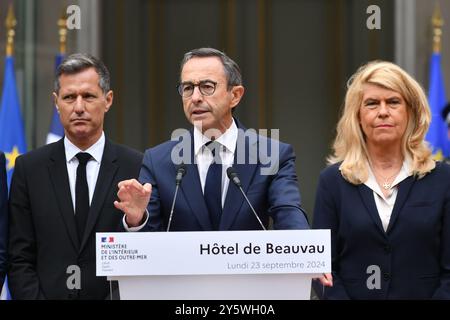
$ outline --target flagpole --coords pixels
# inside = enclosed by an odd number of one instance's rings
[[[433,35],[433,52],[438,54],[441,53],[442,41],[441,43],[442,32],[442,28],[444,24],[444,20],[443,20],[439,4],[439,2],[437,2],[435,8],[434,13],[432,17]]]
[[[432,52],[430,60],[428,99],[432,116],[432,120],[425,139],[429,142],[433,149],[433,156],[435,160],[441,160],[450,157],[450,145],[447,125],[441,114],[446,102],[445,87],[441,64],[442,28],[444,23],[438,1],[436,4],[431,20],[432,30]]]
[[[59,40],[59,52],[55,58],[55,70],[62,61],[66,53],[67,47],[67,33],[68,35],[67,26],[67,16],[64,8],[63,7],[60,18],[57,21]],[[55,106],[54,105],[53,109],[49,132],[48,132],[46,140],[46,144],[48,144],[60,140],[64,135],[64,130],[62,125],[60,121],[59,115]]]
[[[14,52],[14,45],[15,27],[17,23],[17,21],[15,17],[12,3],[9,5],[7,17],[5,23],[6,28],[7,32],[6,54],[6,56],[13,56]]]
[[[67,33],[67,16],[65,11],[63,10],[60,18],[58,19],[57,24],[59,28],[59,52],[61,55],[65,55],[66,53]]]

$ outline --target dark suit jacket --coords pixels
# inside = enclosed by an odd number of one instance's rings
[[[116,199],[117,185],[122,180],[137,177],[142,161],[142,154],[126,147],[114,144],[106,139],[103,156],[83,239],[79,241],[77,233],[67,171],[63,139],[55,143],[50,144],[25,154],[17,159],[11,185],[10,200],[10,218],[9,247],[10,267],[8,273],[9,288],[13,299],[105,299],[109,291],[109,286],[105,277],[96,277],[95,232],[118,231],[123,217],[122,213],[114,207],[113,203]],[[69,290],[65,282],[74,272],[67,273],[67,268],[72,265],[80,266],[81,272],[81,290]]]
[[[279,143],[279,152],[274,151],[279,162],[279,171],[272,175],[261,175],[260,169],[270,162],[265,158],[251,158],[258,154],[259,148],[264,144],[271,153],[271,140],[251,132],[245,142],[246,159],[244,164],[235,163],[238,152],[235,152],[235,162],[234,166],[243,184],[243,188],[263,223],[267,226],[269,221],[269,217],[273,217],[273,225],[275,229],[305,229],[309,228],[305,214],[302,210],[295,169],[295,156],[291,146],[283,143]],[[153,187],[151,198],[148,207],[150,217],[144,231],[157,231],[166,230],[175,188],[176,165],[171,160],[172,151],[176,154],[183,152],[178,141],[168,141],[146,151],[139,179],[142,183],[149,182]],[[212,230],[212,225],[203,195],[197,166],[194,162],[192,131],[183,137],[188,140],[187,147],[190,151],[190,164],[186,164],[187,172],[182,181],[175,208],[171,226],[171,231],[205,231]],[[237,187],[230,182],[227,193],[220,224],[219,230],[257,230],[262,229]],[[236,120],[238,128],[245,130],[241,124]],[[239,147],[239,139],[243,137],[240,130],[237,147]]]
[[[7,242],[8,238],[7,233],[8,229],[7,194],[8,194],[7,187],[7,182],[5,162],[5,157],[3,152],[0,152],[0,292],[3,285],[4,280],[7,268]]]
[[[384,231],[376,206],[372,190],[364,185],[353,185],[343,179],[338,168],[339,164],[332,165],[321,173],[316,199],[313,222],[313,227],[317,229],[331,229],[332,255],[334,286],[324,290],[324,299],[407,299],[450,298],[450,166],[443,163],[437,163],[436,168],[420,180],[410,176],[400,183],[396,200],[387,230]],[[380,289],[368,289],[367,280],[375,272],[367,269],[371,265],[379,266],[380,270]],[[372,277],[368,283],[374,283]]]

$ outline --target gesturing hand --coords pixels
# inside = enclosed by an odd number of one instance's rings
[[[130,227],[134,227],[138,226],[141,222],[143,218],[145,211],[150,199],[152,188],[151,184],[147,183],[142,185],[135,179],[121,181],[118,185],[119,190],[117,194],[120,201],[114,201],[114,206],[125,213],[126,217],[125,217],[127,225]]]

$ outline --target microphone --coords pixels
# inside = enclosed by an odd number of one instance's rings
[[[182,179],[186,173],[186,168],[184,164],[185,163],[181,163],[181,164],[177,166],[177,170],[176,177],[175,182],[176,180],[176,185],[179,186],[181,182]]]
[[[230,180],[238,187],[252,211],[254,215],[258,221],[261,226],[263,230],[267,230],[261,221],[255,210],[251,204],[242,187],[242,184],[239,178],[237,173],[233,167],[229,167],[227,170],[227,175]]]
[[[185,176],[186,172],[186,167],[184,163],[181,163],[181,164],[177,166],[177,170],[175,180],[176,186],[174,195],[171,208],[168,224],[166,231],[167,232],[169,231],[171,224],[171,223],[173,216],[174,208],[178,192],[179,187],[181,183],[182,178]]]

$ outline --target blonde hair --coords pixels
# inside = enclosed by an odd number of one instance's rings
[[[372,61],[360,67],[354,75],[348,80],[343,112],[337,126],[337,134],[333,146],[333,154],[327,158],[329,164],[341,162],[340,169],[342,176],[352,184],[362,184],[368,179],[369,160],[364,135],[359,122],[359,112],[363,97],[363,84],[373,84],[394,91],[401,94],[406,103],[408,112],[408,124],[402,142],[402,155],[411,157],[411,173],[421,179],[436,166],[431,156],[431,151],[424,139],[426,133],[430,125],[431,115],[427,99],[421,86],[408,74],[398,66],[392,63],[383,61]]]

